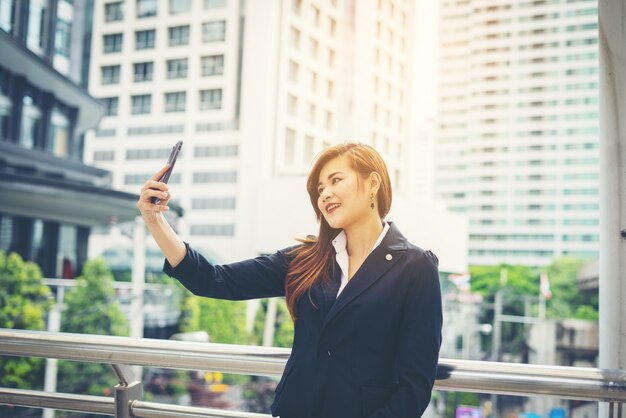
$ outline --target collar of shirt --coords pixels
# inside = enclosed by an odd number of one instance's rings
[[[348,283],[347,279],[348,275],[349,257],[347,251],[347,236],[343,230],[333,239],[332,244],[336,252],[336,260],[341,270],[341,284],[337,294],[337,297]],[[389,229],[389,224],[384,221],[384,226],[382,231],[374,245],[370,251],[370,253],[381,243],[386,234]]]

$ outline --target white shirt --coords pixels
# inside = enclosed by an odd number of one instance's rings
[[[332,244],[336,251],[336,260],[341,270],[341,284],[337,294],[337,298],[348,282],[347,276],[348,278],[349,257],[347,251],[347,238],[345,232],[343,230],[333,239]],[[368,254],[369,255],[381,242],[389,229],[389,224],[384,221],[384,227],[376,242]]]

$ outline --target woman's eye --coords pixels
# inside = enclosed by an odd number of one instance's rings
[[[333,178],[332,183],[335,184],[336,182],[342,180],[339,178]]]

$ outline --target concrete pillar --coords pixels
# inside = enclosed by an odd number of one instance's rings
[[[600,346],[599,368],[626,369],[626,175],[626,3],[622,0],[599,0],[600,95],[600,237],[599,302],[600,316],[599,320]],[[609,416],[609,407],[604,403],[600,405],[599,416]]]

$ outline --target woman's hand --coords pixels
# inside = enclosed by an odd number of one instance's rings
[[[167,163],[163,168],[153,175],[145,184],[142,188],[139,200],[138,199],[137,205],[146,223],[156,222],[160,213],[169,210],[167,204],[171,197],[168,189],[168,185],[162,182],[158,181],[163,175],[169,167]],[[153,196],[161,199],[160,202],[155,204],[150,201]]]

